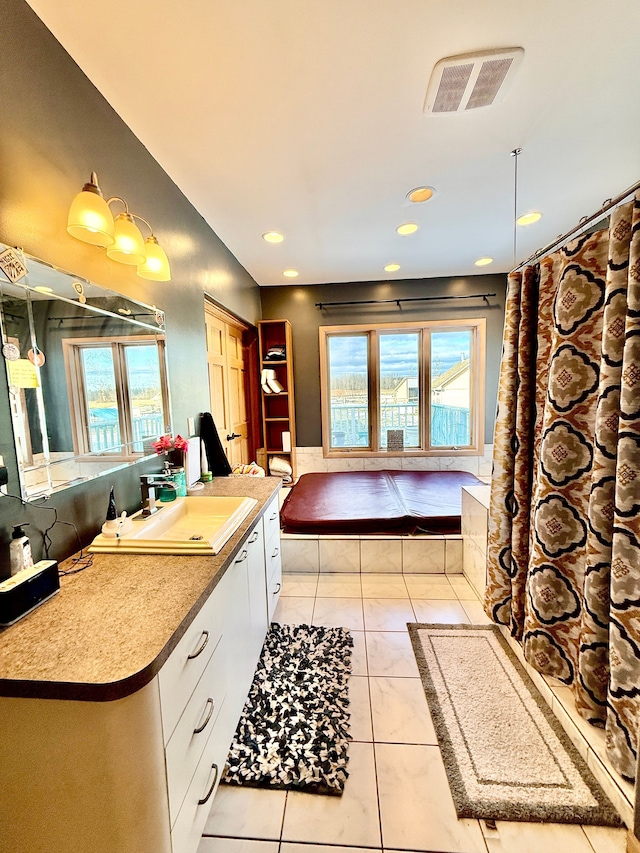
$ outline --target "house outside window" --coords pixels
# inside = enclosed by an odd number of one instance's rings
[[[326,456],[355,455],[404,455],[473,454],[483,450],[485,347],[485,319],[436,321],[420,323],[320,327],[320,334],[323,447]]]
[[[103,338],[63,339],[63,349],[71,409],[74,449],[76,455],[99,453],[129,458],[151,452],[150,444],[166,431],[168,416],[168,388],[162,353],[165,339],[154,336],[127,336],[112,339],[108,344]]]

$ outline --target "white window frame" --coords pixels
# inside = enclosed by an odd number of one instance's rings
[[[484,451],[486,344],[486,320],[482,318],[426,321],[422,322],[321,326],[319,332],[321,399],[323,454],[325,458],[364,457],[480,456]],[[390,332],[401,334],[416,332],[420,334],[419,372],[420,404],[420,447],[390,452],[379,445],[379,379],[378,375],[380,334]],[[449,329],[470,330],[472,339],[470,358],[470,411],[471,443],[463,447],[447,446],[432,446],[430,442],[430,401],[431,397],[430,336],[432,332],[441,332]],[[368,368],[369,386],[368,401],[369,423],[369,447],[331,447],[331,413],[329,379],[329,338],[339,335],[366,335],[368,339]]]
[[[125,357],[126,346],[146,345],[152,343],[157,344],[163,409],[165,423],[169,419],[169,402],[166,363],[164,352],[165,340],[164,336],[150,335],[131,335],[111,338],[107,342],[104,337],[90,338],[70,338],[62,340],[63,353],[70,405],[70,412],[75,456],[95,456],[90,447],[90,435],[87,411],[82,363],[82,350],[88,348],[110,347],[112,351],[115,379],[117,408],[120,427],[120,446],[112,451],[100,451],[97,455],[124,462],[139,459],[144,455],[144,451],[133,451],[133,433]],[[168,430],[166,424],[163,433]]]

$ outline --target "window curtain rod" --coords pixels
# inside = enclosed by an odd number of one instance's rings
[[[600,209],[591,215],[583,217],[575,227],[563,234],[558,236],[551,242],[544,247],[538,250],[514,268],[511,272],[516,272],[537,261],[554,249],[566,242],[569,238],[617,205],[640,188],[640,180],[626,190],[614,198],[605,200]]]
[[[496,293],[487,293],[485,294],[457,295],[451,295],[424,297],[404,298],[381,300],[367,300],[336,302],[323,302],[315,303],[316,307],[320,309],[327,307],[331,307],[353,305],[378,304],[395,304],[399,307],[401,302],[415,302],[445,300],[457,300],[482,298],[488,305],[488,297],[496,297]]]

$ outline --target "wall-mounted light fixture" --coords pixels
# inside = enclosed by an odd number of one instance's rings
[[[81,241],[106,248],[108,257],[118,262],[136,266],[138,275],[143,278],[156,281],[167,281],[171,279],[170,267],[166,254],[158,242],[148,221],[142,217],[129,211],[126,201],[119,197],[111,197],[106,201],[98,184],[96,172],[92,172],[90,182],[85,184],[82,191],[74,198],[69,212],[67,232]],[[145,241],[134,219],[140,220],[149,228],[150,234]],[[123,203],[124,209],[114,219],[109,206],[115,202]]]

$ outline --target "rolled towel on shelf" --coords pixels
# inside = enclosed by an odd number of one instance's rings
[[[288,460],[278,456],[271,456],[269,459],[269,471],[271,475],[282,477],[285,482],[292,482],[292,467]]]

